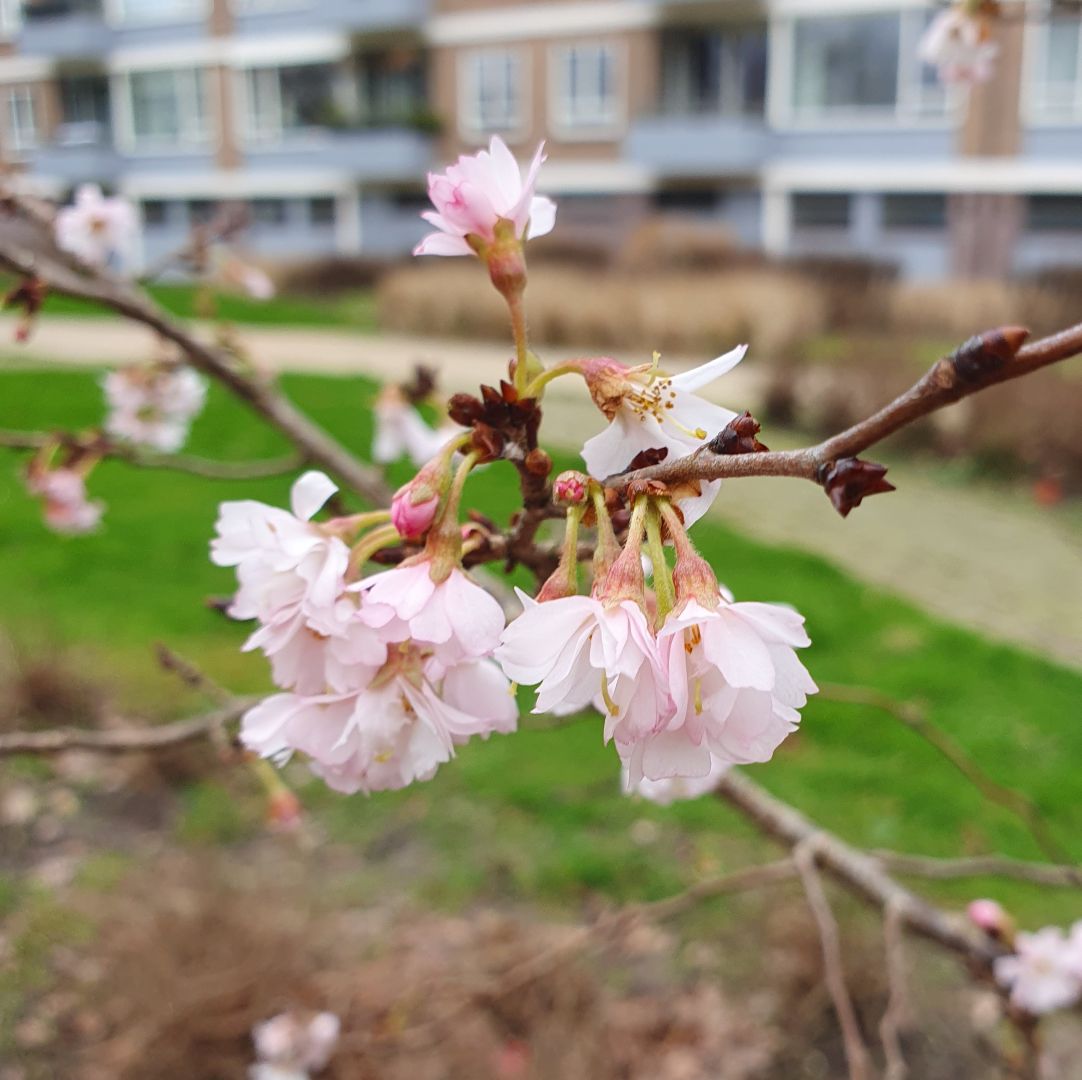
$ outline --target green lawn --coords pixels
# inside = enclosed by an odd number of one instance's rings
[[[424,851],[413,877],[424,898],[449,905],[492,894],[566,904],[593,889],[621,898],[660,896],[703,870],[761,854],[762,841],[711,799],[663,810],[619,797],[615,752],[602,746],[599,723],[585,718],[559,730],[533,730],[468,746],[434,781],[400,794],[346,800],[305,781],[304,795],[334,838],[356,844],[368,861],[351,900],[379,889],[379,854],[399,832]],[[92,537],[63,540],[47,533],[17,477],[18,456],[4,451],[0,479],[0,623],[25,650],[47,652],[114,682],[125,706],[165,717],[193,709],[197,701],[155,668],[150,645],[162,639],[237,691],[267,688],[264,663],[237,650],[247,631],[206,608],[203,598],[230,590],[231,575],[210,565],[205,554],[219,499],[249,497],[285,504],[289,478],[225,483],[107,463],[94,472],[91,488],[108,503],[105,529]],[[1061,842],[1082,859],[1082,807],[1077,779],[1082,756],[1082,676],[930,618],[889,594],[859,584],[824,561],[795,550],[758,544],[716,525],[703,523],[695,534],[721,576],[741,598],[789,601],[806,614],[813,645],[804,658],[819,680],[871,686],[901,699],[915,699],[997,779],[1025,790],[1041,805]],[[1008,814],[983,802],[952,768],[910,733],[875,711],[812,700],[801,728],[771,764],[751,770],[755,778],[842,835],[861,844],[941,855],[995,851],[1038,858],[1031,840]],[[93,373],[21,369],[0,363],[0,427],[91,426],[102,413]],[[361,379],[292,377],[283,381],[290,394],[350,446],[364,452],[369,440],[372,386]],[[193,434],[190,451],[225,458],[276,455],[285,449],[281,439],[215,388]],[[249,826],[228,792],[206,782],[187,793],[182,839],[231,842]],[[1078,917],[1078,896],[986,882],[937,886],[937,894],[954,901],[987,892],[1047,919]],[[495,465],[470,482],[480,509],[502,520],[515,503],[511,469]]]
[[[213,294],[217,315],[224,321],[243,324],[309,326],[351,329],[369,333],[376,329],[375,295],[370,289],[357,289],[338,293],[328,298],[292,295],[276,297],[271,303],[255,300],[236,292],[218,291]],[[201,287],[189,284],[157,284],[149,287],[150,295],[169,312],[183,318],[194,318],[200,314],[200,305],[205,303]],[[99,305],[60,295],[47,297],[43,310],[43,316],[71,316],[101,318],[116,318],[113,314]],[[5,282],[2,287],[5,292],[10,283]]]

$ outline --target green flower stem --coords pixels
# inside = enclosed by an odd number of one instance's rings
[[[659,626],[675,605],[675,591],[661,535],[659,513],[655,505],[651,502],[646,518],[647,549],[653,564],[653,583],[657,601]]]

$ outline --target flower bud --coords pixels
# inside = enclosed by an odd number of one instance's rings
[[[967,908],[967,915],[972,923],[991,937],[998,940],[1009,941],[1013,936],[1015,927],[1012,919],[998,902],[990,899],[978,899],[971,902]]]
[[[294,832],[299,828],[302,818],[302,805],[296,795],[290,790],[283,786],[272,793],[268,801],[266,814],[269,827],[274,831],[283,832]]]
[[[562,505],[581,505],[585,503],[588,497],[588,489],[589,479],[585,474],[572,470],[568,470],[558,475],[553,484],[553,497],[556,502]]]
[[[432,525],[439,503],[439,493],[423,483],[417,484],[418,477],[398,490],[392,500],[390,512],[393,526],[404,539],[414,540],[422,538]]]

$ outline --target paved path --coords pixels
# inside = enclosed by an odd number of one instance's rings
[[[1075,507],[1041,512],[1022,493],[1006,494],[943,484],[932,464],[925,470],[898,468],[891,471],[901,490],[895,495],[876,498],[842,521],[815,486],[797,480],[755,479],[729,483],[714,512],[743,532],[820,553],[860,578],[890,590],[939,615],[1082,667],[1082,516]],[[381,377],[404,377],[419,360],[438,367],[446,390],[471,389],[482,379],[491,380],[507,358],[508,349],[488,343],[443,342],[397,335],[367,336],[348,332],[246,327],[244,337],[256,358],[274,369],[333,373],[362,372]],[[107,321],[52,319],[43,322],[26,348],[3,350],[7,358],[64,359],[70,362],[117,363],[146,357],[153,340],[138,328]],[[598,430],[598,418],[575,379],[555,381],[552,392],[566,399],[561,424],[549,436],[571,448]],[[756,409],[762,381],[749,362],[722,380],[727,403]],[[0,320],[0,341],[10,340],[10,320]],[[548,350],[545,359],[554,360],[571,352]]]

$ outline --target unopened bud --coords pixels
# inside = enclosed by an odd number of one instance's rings
[[[545,450],[538,448],[534,448],[527,453],[524,463],[526,470],[532,475],[542,477],[547,476],[552,468],[552,459]]]
[[[588,500],[589,478],[583,473],[572,470],[568,470],[558,475],[553,484],[553,497],[556,502],[562,505],[582,505]]]
[[[1003,941],[1009,941],[1013,936],[1015,927],[1012,919],[998,902],[990,899],[979,899],[971,902],[967,908],[967,915],[972,923],[991,937]]]
[[[416,484],[417,477],[397,491],[392,500],[390,511],[392,524],[404,539],[414,540],[421,539],[432,525],[439,503],[439,493],[422,484]]]
[[[272,793],[268,801],[267,810],[267,823],[273,831],[294,832],[300,827],[302,816],[302,806],[297,796],[289,788],[282,787]]]

